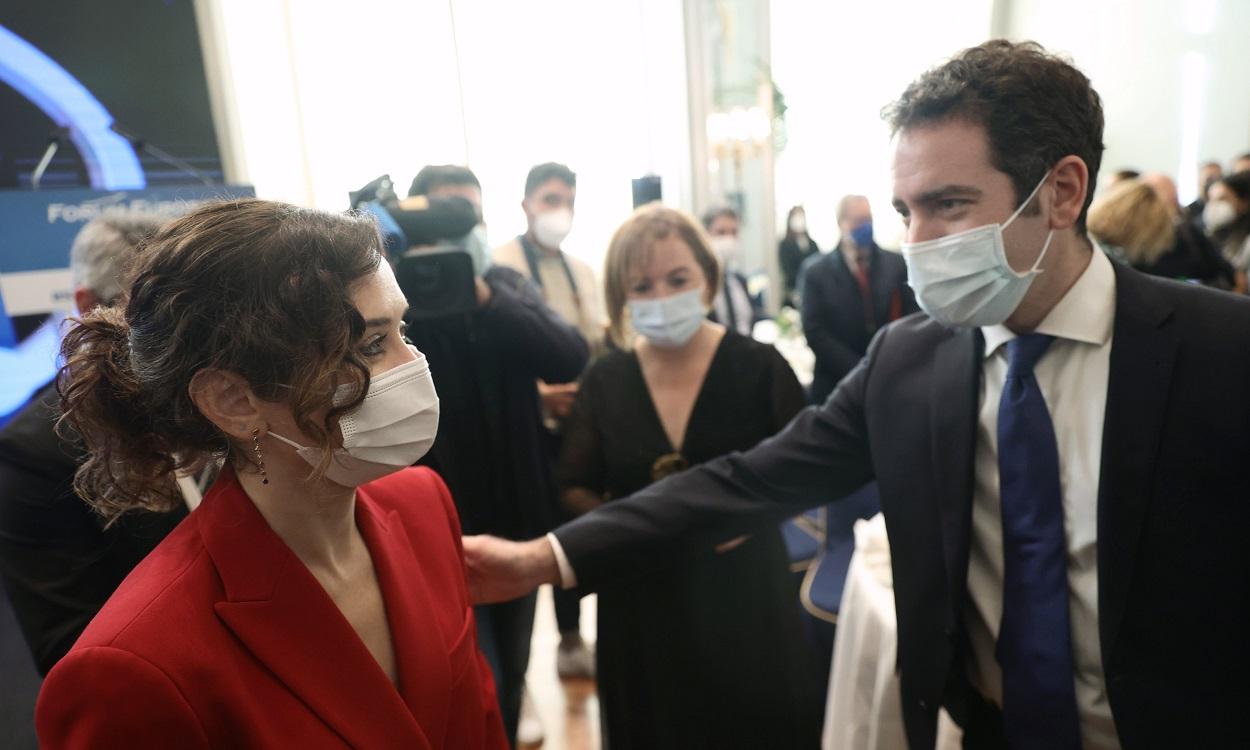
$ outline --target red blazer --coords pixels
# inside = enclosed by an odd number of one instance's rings
[[[385,604],[398,668],[397,690],[315,578],[271,529],[239,485],[233,471],[225,471],[198,507],[131,573],[44,682],[36,708],[36,722],[42,748],[336,748],[507,749],[489,668],[477,647],[474,619],[466,586],[458,518],[445,484],[429,469],[407,469],[359,488],[355,518],[372,556]]]

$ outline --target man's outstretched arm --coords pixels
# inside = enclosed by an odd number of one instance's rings
[[[803,410],[783,431],[750,450],[722,457],[650,486],[628,498],[614,501],[561,527],[547,537],[525,542],[510,542],[490,537],[466,537],[465,550],[471,589],[477,602],[506,600],[523,595],[544,582],[592,590],[604,581],[620,579],[673,564],[691,555],[710,551],[719,544],[852,493],[873,478],[865,418],[865,400],[873,363],[888,330],[876,337],[863,362],[847,377],[824,405]],[[568,564],[562,577],[559,555],[565,556]]]

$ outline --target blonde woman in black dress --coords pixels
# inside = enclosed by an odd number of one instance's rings
[[[607,257],[606,297],[618,350],[603,357],[586,373],[568,425],[558,472],[565,502],[579,513],[631,494],[654,481],[725,454],[749,448],[781,429],[804,406],[804,395],[790,367],[775,350],[705,319],[721,273],[704,234],[687,214],[654,203],[637,211],[614,235]],[[598,674],[605,744],[612,749],[817,748],[823,691],[801,630],[797,598],[780,532],[773,530],[723,545],[713,553],[599,591]]]

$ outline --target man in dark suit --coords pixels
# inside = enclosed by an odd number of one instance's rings
[[[163,514],[131,514],[108,528],[73,491],[72,481],[81,457],[81,445],[73,435],[63,438],[54,431],[60,405],[54,383],[47,384],[0,432],[0,574],[39,673],[44,675],[66,653],[95,614],[129,572],[185,515],[185,511]],[[121,278],[140,240],[159,226],[159,218],[144,216],[108,216],[88,222],[76,238],[70,255],[76,306],[82,314],[101,304],[110,304],[121,292]]]
[[[907,283],[906,266],[901,256],[881,250],[873,238],[872,213],[867,197],[848,194],[840,200],[837,209],[837,219],[842,238],[833,251],[808,262],[801,274],[801,309],[804,334],[815,356],[815,368],[809,396],[813,403],[823,403],[838,383],[861,360],[877,331],[888,323],[919,310]]]
[[[877,479],[891,546],[904,724],[912,748],[934,747],[938,709],[945,706],[963,727],[966,748],[1250,747],[1250,653],[1244,629],[1250,618],[1250,392],[1250,300],[1229,294],[1148,276],[1110,263],[1086,238],[1085,219],[1103,148],[1101,103],[1083,73],[1033,44],[994,40],[963,52],[913,82],[886,114],[897,137],[893,164],[894,204],[909,226],[904,253],[919,303],[932,317],[913,315],[881,330],[862,361],[823,406],[806,409],[784,432],[753,449],[690,470],[533,541],[466,540],[472,584],[481,598],[509,596],[545,580],[589,589],[647,564],[677,564],[685,556]]]

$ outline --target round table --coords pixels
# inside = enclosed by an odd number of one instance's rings
[[[855,523],[855,551],[851,559],[840,605],[822,740],[823,750],[907,750],[898,680],[896,672],[897,636],[889,549],[883,516],[879,515]],[[961,732],[943,709],[939,715],[937,750],[960,750]]]

